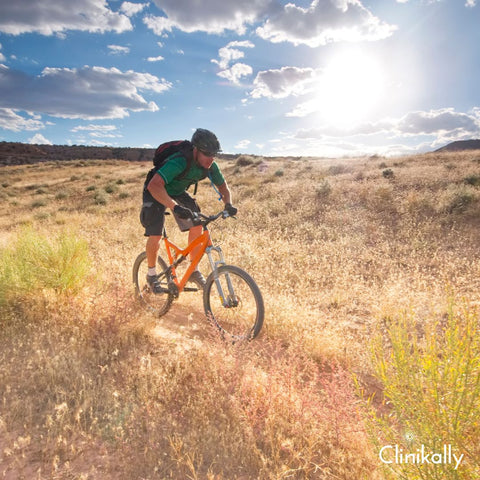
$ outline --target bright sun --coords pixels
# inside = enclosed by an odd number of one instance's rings
[[[384,73],[378,62],[372,57],[356,50],[342,53],[333,58],[331,62],[327,65],[320,79],[314,103],[315,110],[324,121],[340,127],[348,126],[364,120],[373,109],[377,107],[384,95]]]

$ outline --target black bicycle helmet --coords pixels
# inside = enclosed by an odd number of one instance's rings
[[[221,151],[220,143],[214,133],[206,129],[198,128],[194,133],[192,137],[191,142],[196,148],[209,156],[213,156]]]

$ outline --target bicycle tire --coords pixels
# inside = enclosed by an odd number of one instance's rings
[[[156,294],[152,292],[146,281],[146,277],[148,270],[147,259],[146,252],[142,252],[137,258],[134,263],[133,270],[133,281],[135,288],[135,292],[137,299],[153,313],[158,316],[163,316],[168,312],[173,301],[174,297],[172,293],[158,293]],[[159,255],[157,261],[160,271],[164,271],[167,267],[166,263]],[[168,282],[165,277],[161,283],[162,287],[166,289],[168,288]]]
[[[220,332],[225,339],[233,342],[253,339],[258,335],[263,325],[265,312],[263,299],[259,288],[251,276],[241,268],[231,265],[223,265],[207,277],[203,295],[204,310],[207,317]],[[233,287],[234,294],[233,296],[227,283],[228,279]],[[218,281],[224,294],[222,299],[218,289]]]

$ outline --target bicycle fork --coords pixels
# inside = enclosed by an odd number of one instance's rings
[[[219,296],[224,307],[227,308],[236,307],[238,304],[238,299],[236,298],[232,282],[228,273],[227,272],[225,276],[227,284],[228,292],[228,296],[226,296],[223,290],[218,272],[218,268],[221,266],[226,265],[223,253],[219,246],[210,246],[206,248],[206,252],[213,274],[214,280]],[[214,251],[218,254],[218,261],[215,261],[212,251]]]

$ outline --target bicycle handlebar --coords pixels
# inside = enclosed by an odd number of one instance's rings
[[[229,214],[226,210],[223,210],[218,213],[214,215],[208,216],[205,215],[200,212],[193,212],[193,221],[194,225],[206,227],[210,223],[216,220],[221,217],[225,219],[230,217],[235,219],[236,217]]]

